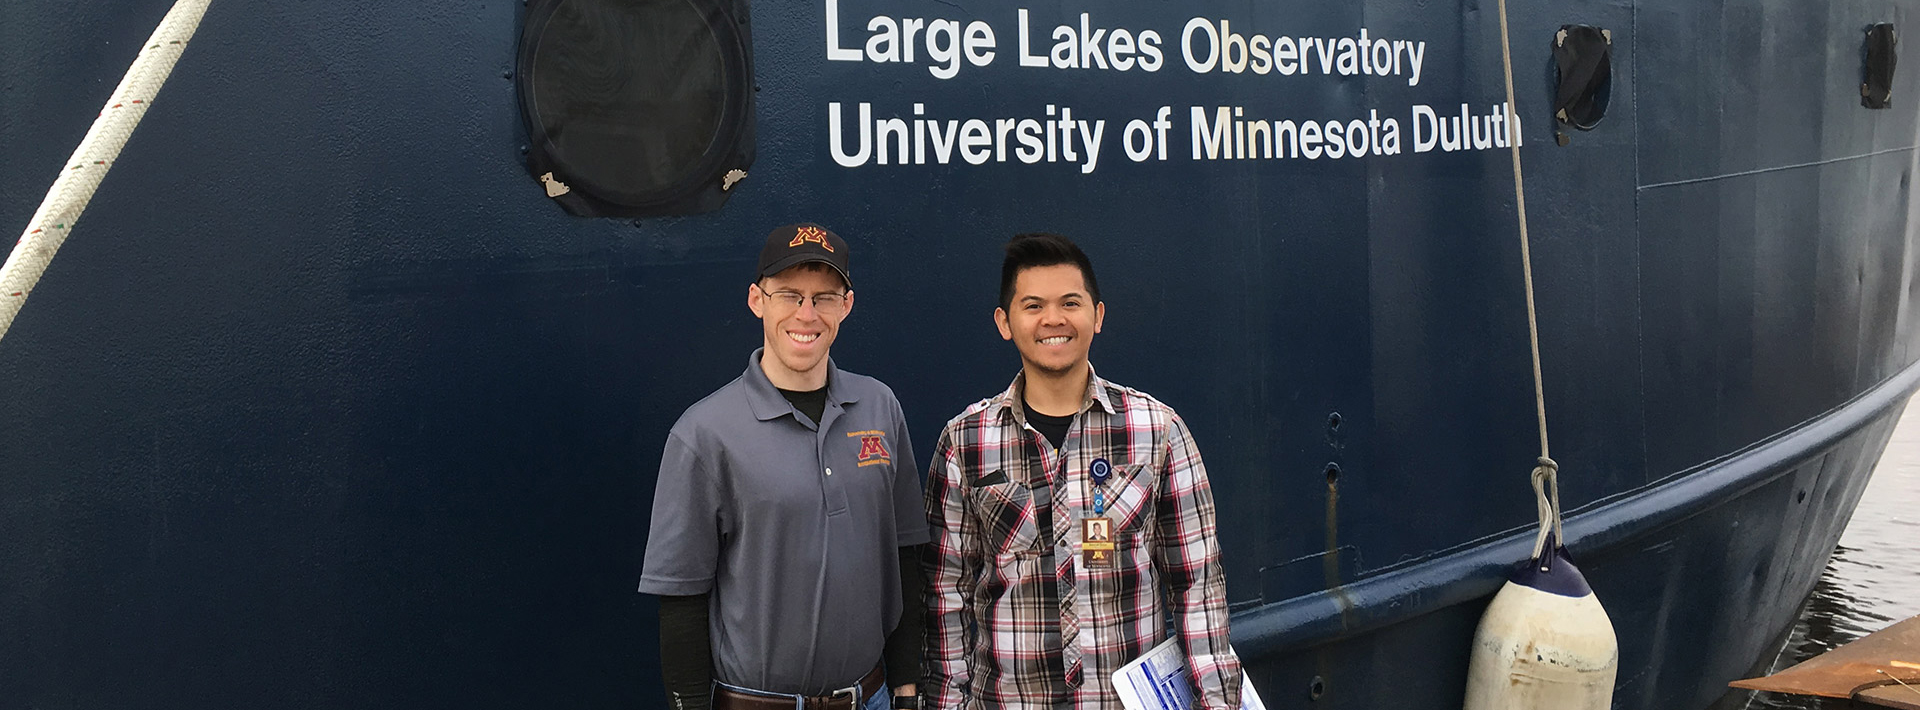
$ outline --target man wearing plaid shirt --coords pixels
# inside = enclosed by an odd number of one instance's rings
[[[1006,391],[972,406],[946,425],[934,452],[926,485],[932,544],[923,704],[934,710],[1057,708],[1119,710],[1111,673],[1166,639],[1169,614],[1187,657],[1199,709],[1238,710],[1241,684],[1240,663],[1228,645],[1228,617],[1211,494],[1201,457],[1184,422],[1168,406],[1137,390],[1110,383],[1095,375],[1087,358],[1092,338],[1100,330],[1105,311],[1088,257],[1065,236],[1026,233],[1007,243],[996,322],[1002,337],[1015,343],[1023,368]]]

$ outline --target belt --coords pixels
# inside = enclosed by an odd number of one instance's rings
[[[859,710],[867,699],[884,687],[884,675],[880,666],[877,666],[855,685],[820,696],[805,696],[793,694],[759,693],[742,692],[723,685],[715,685],[712,704],[713,710]]]

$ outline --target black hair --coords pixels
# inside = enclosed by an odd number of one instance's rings
[[[1000,308],[1010,308],[1018,274],[1026,269],[1067,264],[1076,265],[1081,272],[1088,294],[1096,304],[1102,301],[1090,259],[1074,242],[1062,235],[1051,233],[1022,233],[1012,238],[1005,246],[999,301]]]

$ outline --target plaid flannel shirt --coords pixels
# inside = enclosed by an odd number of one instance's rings
[[[927,508],[932,534],[923,697],[931,709],[1060,708],[1119,710],[1123,706],[1112,684],[1112,673],[1167,638],[1166,620],[1171,614],[1198,694],[1195,709],[1239,710],[1241,664],[1228,645],[1229,620],[1212,497],[1201,457],[1185,424],[1170,407],[1141,392],[1109,383],[1090,373],[1089,391],[1059,451],[1025,422],[1021,376],[1004,392],[972,406],[945,426],[933,456],[927,483]],[[1114,471],[1104,487],[1117,548],[1111,569],[1087,569],[1080,559],[1081,518],[1093,515],[1093,493],[1088,468],[1096,458],[1106,458]],[[1061,613],[1054,562],[1066,554],[1075,556],[1074,611],[1078,619],[1085,681],[1076,689],[1065,683],[1061,648]],[[1039,526],[1050,519],[1052,532],[1043,535]]]

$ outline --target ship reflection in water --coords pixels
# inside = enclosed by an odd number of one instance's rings
[[[1920,613],[1920,484],[1920,407],[1908,406],[1840,542],[1771,671],[1781,670]],[[1854,707],[1845,701],[1758,692],[1746,707],[1750,709],[1835,710]]]

